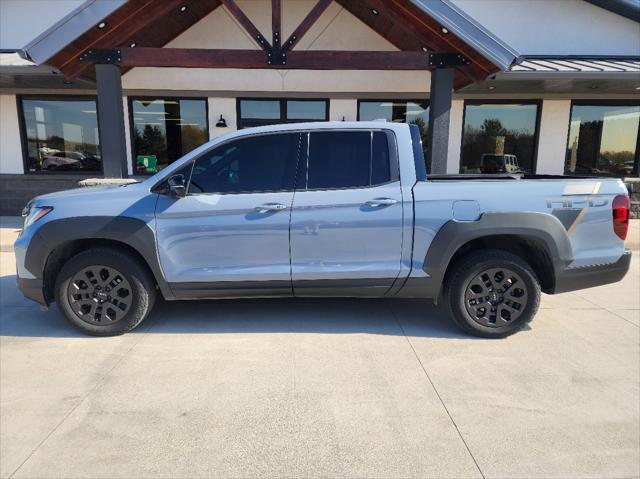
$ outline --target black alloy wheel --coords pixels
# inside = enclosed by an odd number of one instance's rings
[[[444,286],[444,302],[452,318],[465,332],[477,336],[489,338],[499,338],[507,336],[519,330],[536,315],[540,302],[541,288],[536,274],[527,262],[517,255],[504,251],[491,249],[474,251],[457,260],[447,273]]]
[[[135,328],[149,315],[155,301],[156,291],[156,283],[147,265],[139,258],[125,250],[114,247],[101,247],[83,251],[70,258],[63,266],[56,279],[55,288],[55,298],[60,309],[71,324],[87,334],[97,336],[112,336],[125,333]]]
[[[67,292],[70,305],[78,318],[90,324],[99,325],[122,320],[131,307],[133,292],[131,285],[122,273],[114,268],[103,265],[91,265],[76,273],[68,284]]]

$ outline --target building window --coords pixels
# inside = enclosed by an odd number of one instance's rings
[[[68,97],[32,97],[24,96],[19,99],[21,103],[22,127],[25,156],[25,171],[30,172],[48,171],[79,172],[98,172],[102,170],[97,117],[96,100],[92,98]]]
[[[534,172],[540,107],[538,102],[513,102],[493,103],[465,101],[460,173],[495,173]]]
[[[149,98],[129,98],[129,108],[132,128],[133,169],[136,174],[154,173],[165,167],[195,148],[208,141],[207,99]]]
[[[427,139],[429,115],[429,102],[426,100],[359,100],[358,105],[358,121],[371,121],[381,119],[391,122],[396,122],[413,124],[419,127],[424,153],[424,157],[428,159],[427,150]]]
[[[621,176],[638,175],[640,155],[638,149],[639,142],[640,104],[610,104],[588,104],[580,102],[574,102],[572,106],[565,166],[565,174],[591,174]]]
[[[238,99],[238,129],[250,127],[260,126],[284,123],[291,123],[315,121],[327,121],[329,117],[329,100],[319,99]]]

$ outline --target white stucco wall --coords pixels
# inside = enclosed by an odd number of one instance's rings
[[[135,68],[123,76],[123,88],[128,89],[197,90],[203,91],[306,92],[428,92],[430,88],[430,74],[426,72],[396,71],[325,71],[261,69],[255,70],[225,69],[191,69]],[[296,50],[375,50],[388,51],[397,50],[394,46],[340,6],[333,2],[295,47]],[[254,42],[224,7],[221,6],[169,43],[166,47],[181,48],[258,49]],[[262,0],[241,0],[237,3],[266,37],[271,38],[271,19],[270,2]],[[315,4],[315,0],[284,0],[282,5],[283,19],[283,40],[289,35]]]
[[[343,121],[343,117],[345,121],[356,121],[357,117],[357,109],[358,99],[331,99],[329,107],[329,119],[332,121]]]
[[[582,0],[452,0],[455,5],[477,21],[496,36],[501,39],[521,54],[538,55],[640,55],[640,24]]]
[[[212,139],[223,134],[237,129],[237,119],[236,98],[208,98],[209,132],[210,139]],[[216,123],[220,120],[220,115],[222,115],[227,124],[227,128],[216,127]]]
[[[571,100],[544,100],[542,106],[537,154],[537,160],[536,173],[541,174],[564,174],[564,169],[565,155],[567,143],[571,104]]]
[[[448,150],[447,165],[446,172],[449,174],[459,174],[463,126],[464,106],[464,100],[458,99],[454,99],[452,102],[452,107],[450,111],[450,124]]]
[[[17,110],[16,95],[0,95],[0,174],[16,174],[23,173],[24,168],[23,164],[22,149],[20,139],[19,124]]]

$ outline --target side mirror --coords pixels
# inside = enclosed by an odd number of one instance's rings
[[[167,181],[170,189],[177,197],[181,198],[186,196],[186,188],[184,175],[180,174],[177,174],[169,177]]]

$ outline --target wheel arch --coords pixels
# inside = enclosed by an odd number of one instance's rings
[[[484,213],[478,221],[466,222],[450,221],[444,225],[436,235],[429,248],[423,264],[423,269],[433,281],[432,284],[437,285],[434,297],[438,297],[450,271],[453,264],[468,253],[480,249],[492,249],[505,251],[518,255],[530,265],[538,277],[544,292],[553,291],[557,272],[561,270],[573,260],[572,248],[566,231],[558,219],[545,213],[524,212],[522,213]]]
[[[158,259],[154,232],[145,222],[139,219],[126,217],[77,217],[51,221],[39,229],[30,243],[27,251],[25,267],[36,276],[43,279],[45,298],[49,303],[53,297],[53,285],[57,274],[66,260],[82,251],[96,247],[110,247],[123,250],[139,260],[149,270],[165,299],[172,299],[172,294],[164,279]]]

